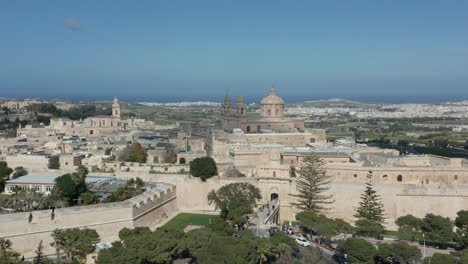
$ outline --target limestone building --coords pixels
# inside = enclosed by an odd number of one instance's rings
[[[273,132],[299,132],[304,131],[304,122],[300,120],[294,120],[286,119],[284,113],[285,105],[284,100],[277,96],[274,88],[271,87],[270,94],[261,101],[261,119],[255,120],[249,120],[247,117],[247,108],[241,96],[238,99],[236,104],[231,104],[229,96],[226,95],[223,106],[222,119],[222,128],[224,131],[231,132],[235,129],[240,129],[245,133],[254,133],[268,131]]]
[[[121,109],[119,101],[115,96],[112,106],[112,115],[109,116],[105,115],[101,115],[89,117],[83,120],[73,120],[66,118],[54,118],[50,120],[50,125],[48,126],[36,128],[31,126],[27,126],[23,128],[19,128],[17,131],[17,137],[45,137],[50,135],[61,134],[67,136],[78,136],[82,137],[91,136],[97,136],[107,134],[113,131],[119,130],[125,127],[120,117],[121,115]]]

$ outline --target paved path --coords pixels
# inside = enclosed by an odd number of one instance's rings
[[[257,236],[262,237],[269,238],[269,232],[270,226],[267,221],[275,213],[279,210],[278,206],[279,202],[277,201],[273,201],[269,203],[267,204],[269,205],[260,205],[257,210],[254,214],[250,219],[249,222],[248,229],[252,230]]]

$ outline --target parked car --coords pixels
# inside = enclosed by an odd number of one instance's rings
[[[337,245],[337,244],[330,240],[326,238],[320,238],[318,241],[321,245],[326,246],[326,247],[334,249]]]
[[[335,254],[332,256],[332,260],[336,263],[343,264],[348,264],[352,263],[343,255],[339,254]]]
[[[296,243],[299,243],[297,244],[301,245],[305,247],[307,247],[311,245],[309,241],[303,237],[298,237],[295,239]]]

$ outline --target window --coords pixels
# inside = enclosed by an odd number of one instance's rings
[[[383,180],[386,180],[384,181],[388,180],[388,175],[383,175]]]
[[[276,171],[273,171],[273,177],[276,177]]]
[[[292,160],[289,162],[292,164],[294,164],[294,161]]]
[[[316,139],[314,138],[310,138],[310,143],[315,143],[316,141]]]
[[[454,180],[458,180],[458,175],[454,175]]]
[[[51,192],[53,188],[53,186],[46,186],[45,190],[47,191],[45,192]]]
[[[93,130],[90,130],[90,135],[93,135]]]
[[[426,184],[429,184],[430,181],[428,180],[430,179],[426,179]]]
[[[38,191],[42,190],[41,189],[41,186],[35,185],[37,186],[33,186],[33,190]]]
[[[268,116],[271,116],[271,111],[272,110],[268,109]]]
[[[358,175],[356,174],[354,174],[354,178],[357,178]]]
[[[261,128],[261,126],[258,126],[257,129],[260,130]]]
[[[397,177],[397,181],[400,182],[402,182],[403,178],[402,179],[402,175],[398,175]]]
[[[247,126],[247,132],[249,133],[251,130],[250,126]]]

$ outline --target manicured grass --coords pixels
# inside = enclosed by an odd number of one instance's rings
[[[174,228],[183,229],[189,225],[207,226],[215,220],[220,219],[220,216],[216,215],[194,214],[185,213],[181,213],[176,216],[168,222],[165,226],[176,227]]]
[[[385,231],[383,235],[389,235],[398,237],[400,239],[407,240],[411,240],[412,238],[411,234],[409,233],[397,231],[387,231],[389,230]],[[415,240],[417,240],[419,238],[417,233]]]
[[[294,226],[299,226],[299,223],[296,221],[291,221],[293,227]],[[283,225],[289,225],[290,222],[289,221],[285,221],[284,220]]]

